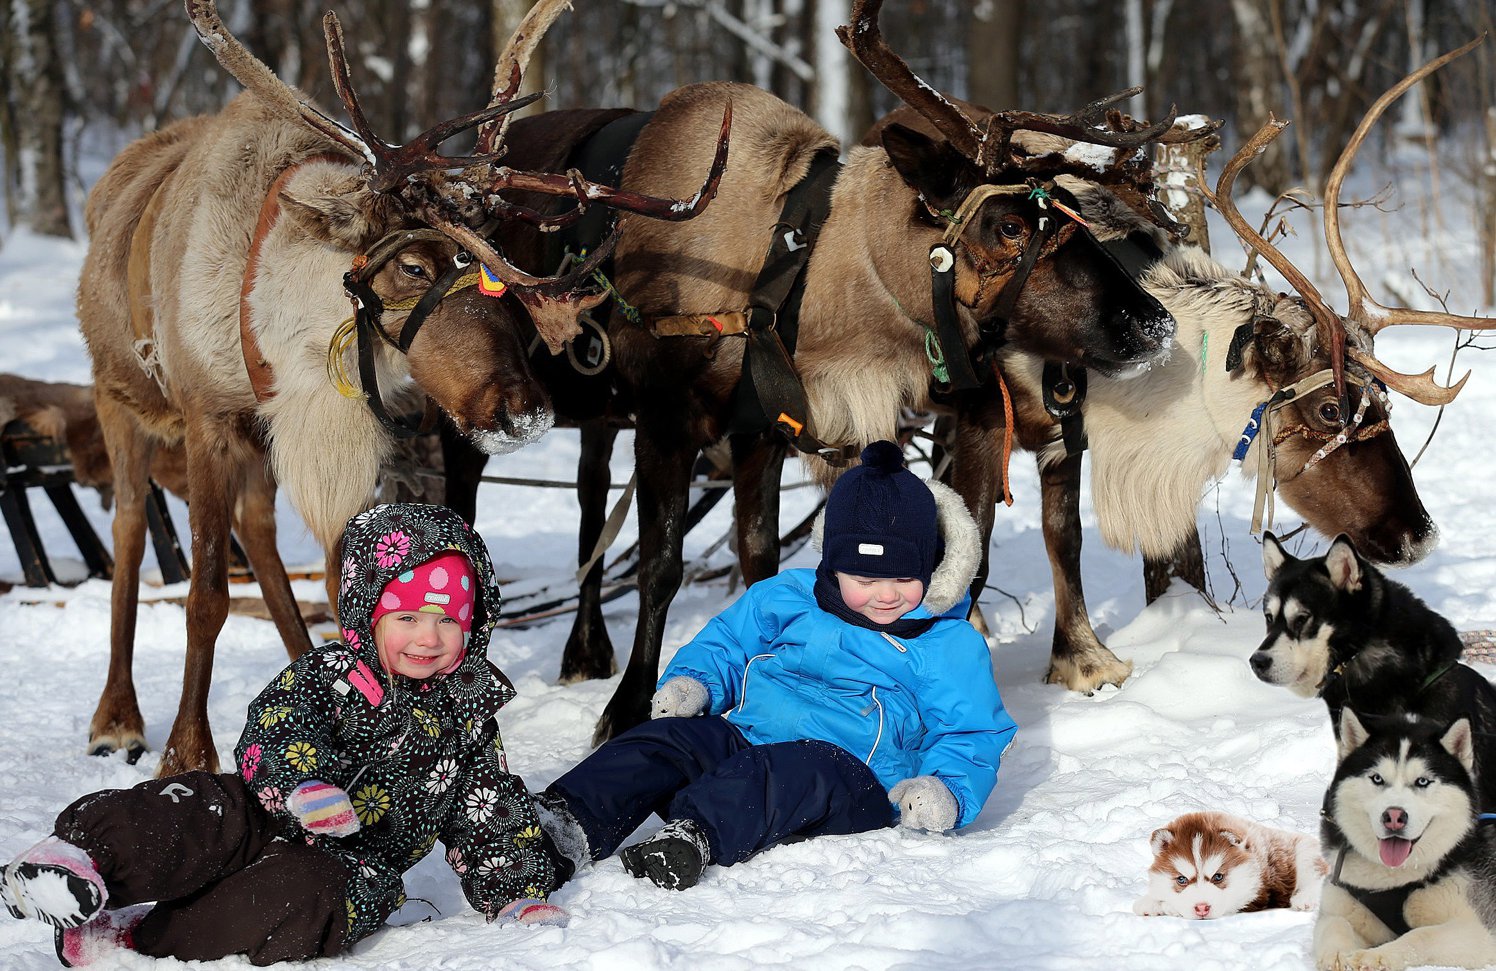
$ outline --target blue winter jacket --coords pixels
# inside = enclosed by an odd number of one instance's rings
[[[864,760],[887,789],[912,776],[937,775],[958,801],[958,826],[966,826],[977,816],[995,784],[1000,759],[1017,731],[994,684],[988,647],[983,637],[965,620],[970,598],[963,598],[922,635],[902,639],[847,623],[821,609],[814,598],[815,570],[797,568],[755,584],[677,653],[659,681],[685,675],[703,683],[710,693],[709,713],[724,715],[753,745],[813,738],[828,741]],[[905,617],[930,617],[922,605]]]

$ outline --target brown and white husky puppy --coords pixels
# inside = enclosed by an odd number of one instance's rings
[[[1315,838],[1265,826],[1220,812],[1187,813],[1153,832],[1150,841],[1155,857],[1149,871],[1149,890],[1132,905],[1135,913],[1145,916],[1168,915],[1194,919],[1209,919],[1272,908],[1314,909],[1319,896],[1321,880],[1327,870]]]

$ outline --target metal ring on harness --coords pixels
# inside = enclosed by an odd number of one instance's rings
[[[604,370],[611,362],[611,343],[605,327],[593,319],[590,313],[583,313],[577,317],[578,324],[584,331],[591,330],[596,339],[588,341],[588,364],[578,360],[576,351],[579,335],[566,343],[566,352],[568,360],[576,371],[584,376],[595,376]]]

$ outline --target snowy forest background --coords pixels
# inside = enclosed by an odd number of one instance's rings
[[[1418,63],[1492,28],[1496,7],[1487,0],[1048,0],[914,0],[886,5],[884,29],[917,72],[942,91],[991,107],[1067,112],[1100,95],[1142,83],[1146,90],[1127,107],[1135,115],[1157,117],[1173,102],[1182,112],[1227,119],[1226,144],[1234,147],[1275,111],[1296,127],[1246,173],[1243,188],[1257,183],[1275,195],[1300,183],[1314,194],[1346,137],[1375,96]],[[179,0],[5,0],[0,6],[0,131],[6,226],[23,225],[45,235],[73,235],[88,179],[86,158],[111,156],[131,138],[185,115],[215,110],[238,90],[191,33]],[[849,0],[579,0],[545,40],[526,82],[550,91],[541,107],[618,106],[648,108],[673,87],[703,79],[757,83],[806,110],[849,144],[895,102],[855,63],[835,38],[834,27],[848,20]],[[426,0],[230,0],[221,5],[231,29],[282,76],[305,88],[319,104],[334,104],[319,22],[331,6],[349,27],[352,68],[375,129],[393,142],[485,103],[495,53],[529,5],[529,0],[447,3]],[[1496,173],[1492,166],[1496,53],[1489,44],[1424,84],[1377,137],[1384,153],[1394,141],[1447,136],[1437,155],[1446,176],[1474,186],[1484,208],[1484,302],[1491,302]]]

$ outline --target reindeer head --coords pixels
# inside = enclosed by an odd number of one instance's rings
[[[574,293],[611,253],[612,239],[567,273],[556,277],[534,276],[510,264],[489,240],[501,219],[519,219],[546,229],[578,220],[591,202],[660,219],[686,220],[706,209],[725,168],[732,108],[725,110],[715,161],[699,191],[689,200],[656,198],[593,184],[574,171],[564,174],[522,172],[500,165],[507,117],[539,96],[517,97],[524,69],[537,43],[570,0],[541,0],[532,7],[498,59],[492,101],[484,110],[435,125],[405,145],[390,145],[373,133],[359,104],[348,68],[340,22],[330,11],[323,23],[333,80],[353,128],[346,128],[303,100],[239,43],[222,23],[213,0],[186,0],[186,8],[199,35],[224,67],[267,104],[325,136],[334,148],[366,163],[358,176],[298,181],[281,199],[285,211],[306,234],[351,253],[348,286],[363,308],[374,302],[404,319],[375,320],[387,340],[408,355],[410,375],[483,449],[508,452],[543,434],[553,421],[549,398],[526,361],[536,335],[555,353],[578,332],[577,315],[602,298],[583,298]],[[574,209],[551,216],[507,201],[501,194],[508,189],[575,198]],[[473,156],[443,156],[440,145],[472,127],[479,131]],[[482,295],[472,286],[482,265],[510,292],[501,298]],[[343,353],[336,344],[328,353],[332,363]]]
[[[877,21],[881,0],[857,0],[851,25],[838,30],[841,40],[868,69],[939,135],[934,137],[896,123],[879,129],[881,143],[904,182],[918,194],[915,217],[945,229],[956,263],[955,297],[981,325],[1005,326],[1004,339],[1017,348],[1054,360],[1078,362],[1105,372],[1144,362],[1166,351],[1173,333],[1173,320],[1072,216],[1065,196],[1054,192],[1053,180],[1060,174],[1099,174],[1086,158],[1047,151],[1032,153],[1012,137],[1018,132],[1037,132],[1104,147],[1112,155],[1105,168],[1116,178],[1133,179],[1142,171],[1133,161],[1139,147],[1149,143],[1203,137],[1213,130],[1171,131],[1173,115],[1152,126],[1129,120],[1108,108],[1137,89],[1099,100],[1066,117],[1011,111],[968,111],[918,78],[884,42]]]

